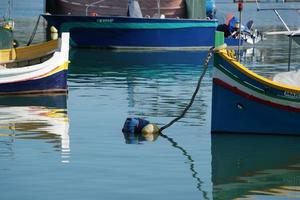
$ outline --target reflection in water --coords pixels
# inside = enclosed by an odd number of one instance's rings
[[[214,199],[227,199],[242,198],[251,195],[251,199],[259,199],[259,194],[272,195],[269,199],[275,198],[275,196],[281,196],[286,194],[285,199],[291,193],[296,191],[299,198],[299,188],[292,190],[282,186],[299,186],[300,182],[300,150],[300,137],[288,136],[276,136],[254,135],[222,134],[212,134],[212,169],[213,191]]]
[[[66,104],[66,95],[60,95],[58,96],[45,96],[23,97],[1,97],[0,100],[0,143],[0,156],[4,156],[9,151],[13,156],[14,152],[13,146],[15,140],[41,140],[54,145],[55,150],[61,150],[62,162],[69,162],[70,145],[69,142],[69,125]],[[6,152],[1,151],[4,148]]]
[[[187,161],[187,164],[188,162],[190,166],[190,170],[192,174],[192,176],[197,182],[197,188],[202,194],[203,198],[207,200],[209,199],[208,194],[208,193],[201,188],[203,183],[204,183],[200,178],[198,175],[199,174],[195,169],[195,162],[192,158],[192,157],[183,147],[179,146],[177,142],[173,141],[175,140],[171,138],[166,135],[161,133],[161,137],[162,137],[168,140],[174,148],[179,149],[182,153],[182,155],[186,157]]]
[[[0,131],[1,129],[0,138],[0,159],[5,158],[14,158],[14,142],[15,136],[14,132],[10,133],[6,131],[3,131],[3,129],[4,129],[8,130],[12,128],[11,127],[10,125],[6,126],[4,125],[0,125]]]
[[[125,141],[126,144],[143,144],[141,143],[146,141],[151,142],[155,142],[157,138],[158,138],[160,133],[159,132],[155,133],[150,133],[146,135],[146,136],[141,133],[134,133],[123,131],[122,131]]]
[[[207,51],[145,51],[141,52],[127,51],[108,51],[96,49],[72,49],[70,53],[71,61],[69,80],[69,85],[71,90],[75,90],[81,88],[91,89],[93,88],[105,91],[109,90],[110,92],[115,89],[122,88],[126,88],[127,94],[120,94],[120,96],[127,95],[127,100],[129,109],[129,116],[145,116],[168,117],[172,118],[178,116],[188,103],[195,88],[200,74],[203,68],[204,59],[207,55]],[[197,125],[199,125],[199,119],[201,119],[200,123],[204,123],[205,115],[207,107],[206,98],[210,98],[209,93],[204,93],[197,101],[187,116],[193,119],[197,119]],[[202,90],[211,91],[210,75],[208,72],[202,84]]]
[[[159,136],[160,136],[170,142],[172,146],[180,151],[185,158],[186,156],[187,162],[185,163],[188,163],[190,168],[191,174],[192,172],[192,177],[196,180],[197,184],[197,190],[201,192],[204,199],[209,200],[208,193],[202,189],[202,185],[205,183],[200,179],[201,178],[197,175],[200,174],[196,171],[195,166],[195,162],[190,154],[182,147],[172,138],[162,133],[161,132]],[[125,133],[123,132],[126,144],[141,144],[141,142],[143,142],[148,141],[142,136],[141,132],[140,134],[136,134],[133,136],[127,133]],[[158,136],[154,136],[152,137],[156,137]]]

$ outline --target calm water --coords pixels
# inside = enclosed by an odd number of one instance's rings
[[[90,49],[72,49],[70,53],[69,88],[69,97],[61,96],[0,98],[0,183],[1,199],[7,200],[14,199],[113,199],[190,199],[287,199],[300,198],[300,144],[300,137],[240,135],[210,135],[211,85],[212,67],[206,75],[200,93],[186,117],[168,129],[155,142],[148,142],[138,138],[130,144],[121,131],[125,118],[129,116],[145,117],[161,126],[180,114],[190,98],[202,69],[202,64],[207,52],[159,52],[109,51]],[[276,72],[286,70],[288,41],[283,37],[271,37],[257,45],[256,49],[249,48],[244,50],[243,62],[253,70],[270,77]],[[21,42],[25,43],[30,35],[38,14],[43,8],[42,1],[19,1],[15,1],[16,35]],[[293,46],[292,69],[299,68],[299,47]],[[43,40],[43,31],[41,26],[36,41]],[[272,18],[274,13],[270,13],[265,18]],[[233,7],[226,3],[219,6]],[[1,0],[0,9],[4,8]]]

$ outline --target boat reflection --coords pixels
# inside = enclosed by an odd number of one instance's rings
[[[212,169],[213,191],[214,199],[240,199],[244,198],[255,199],[260,199],[260,195],[267,195],[263,199],[274,199],[275,197],[282,197],[288,199],[295,195],[300,196],[300,188],[295,186],[299,186],[300,182],[300,138],[292,136],[278,136],[256,135],[219,134],[212,134]]]
[[[17,96],[13,97],[0,97],[0,150],[3,146],[10,147],[10,154],[14,155],[14,150],[13,146],[15,141],[36,140],[40,140],[52,144],[55,151],[61,151],[61,162],[69,162],[70,147],[69,130],[69,124],[67,112],[66,97],[65,95],[57,95],[55,96],[33,96],[21,97]],[[4,152],[0,151],[0,156],[9,153],[8,149]]]
[[[127,144],[140,144],[144,142],[155,142],[158,136],[159,137],[166,139],[171,145],[173,147],[176,149],[186,158],[185,163],[189,165],[189,169],[191,173],[192,177],[196,181],[197,185],[196,186],[197,190],[201,193],[202,197],[206,200],[211,199],[209,198],[209,194],[207,191],[203,190],[203,186],[202,186],[204,183],[201,179],[195,167],[195,161],[186,149],[181,146],[172,138],[167,135],[162,133],[157,133],[160,135],[153,134],[153,136],[149,138],[155,138],[154,140],[150,140],[146,138],[140,133],[141,134],[136,134],[133,136],[128,133],[123,133],[126,145]]]
[[[129,116],[147,116],[168,117],[172,118],[179,115],[189,101],[195,89],[199,77],[203,68],[204,59],[207,57],[207,51],[110,51],[98,49],[71,49],[70,57],[71,63],[69,74],[69,86],[70,90],[100,88],[104,90],[117,90],[123,87],[125,92],[120,98],[124,98],[128,102]],[[200,117],[206,114],[206,109],[208,108],[206,99],[210,99],[210,93],[211,87],[210,70],[206,75],[203,81],[200,98],[196,100],[193,107],[187,115],[188,117],[198,120],[195,123],[199,124],[199,118],[202,124],[205,117]]]

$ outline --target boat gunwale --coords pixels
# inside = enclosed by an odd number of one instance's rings
[[[112,19],[110,18],[119,19],[129,19],[133,21],[134,20],[143,20],[147,19],[147,20],[152,22],[158,21],[160,24],[162,20],[163,21],[174,21],[174,23],[179,22],[177,21],[183,22],[181,21],[190,22],[197,22],[201,21],[205,22],[218,23],[218,20],[216,19],[197,19],[179,18],[145,18],[147,17],[140,18],[123,16],[119,16],[111,15],[113,16],[108,15],[102,16],[91,16],[75,15],[57,14],[43,14],[41,15],[45,18],[50,17],[64,17],[73,18],[98,19]],[[86,20],[83,20],[83,22],[86,22]],[[128,21],[125,22],[128,23]]]
[[[4,52],[12,54],[10,55],[16,57],[9,60],[3,62],[2,63],[0,59],[0,65],[4,65],[13,63],[30,62],[37,59],[42,59],[46,57],[51,56],[49,59],[51,58],[56,51],[58,51],[59,45],[59,41],[57,40],[50,40],[52,41],[42,42],[44,43],[35,44],[28,46],[24,46],[15,48],[7,49],[2,49],[0,50],[0,54]],[[27,54],[31,52],[32,56],[26,56],[22,55],[22,54],[26,54]],[[47,51],[41,51],[44,47],[48,47]],[[20,67],[6,67],[9,69],[18,68],[22,68]],[[21,57],[22,58],[18,58],[20,53]],[[44,61],[39,62],[43,64]],[[29,67],[27,66],[21,66],[24,67]],[[23,59],[22,56],[24,57]]]
[[[278,90],[291,92],[295,93],[300,94],[300,87],[288,85],[286,84],[276,82],[265,77],[256,73],[253,71],[249,69],[239,62],[234,58],[233,58],[228,55],[226,49],[216,52],[224,59],[233,67],[237,70],[245,75],[251,79],[253,79],[264,85],[266,85],[272,88],[274,88]]]

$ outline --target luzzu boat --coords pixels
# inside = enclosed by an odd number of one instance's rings
[[[61,39],[57,40],[53,40],[43,43],[17,48],[13,46],[13,39],[11,30],[1,27],[0,32],[1,36],[3,36],[2,41],[0,44],[0,95],[32,94],[41,93],[67,93],[67,72],[69,60],[68,61],[69,47],[69,33],[63,33]]]
[[[300,85],[296,86],[286,81],[284,82],[285,76],[289,80],[299,74],[294,72],[287,72],[277,75],[271,80],[255,73],[238,62],[232,52],[224,49],[215,52],[214,63],[212,101],[212,113],[211,132],[253,133],[262,134],[289,134],[300,135]]]

